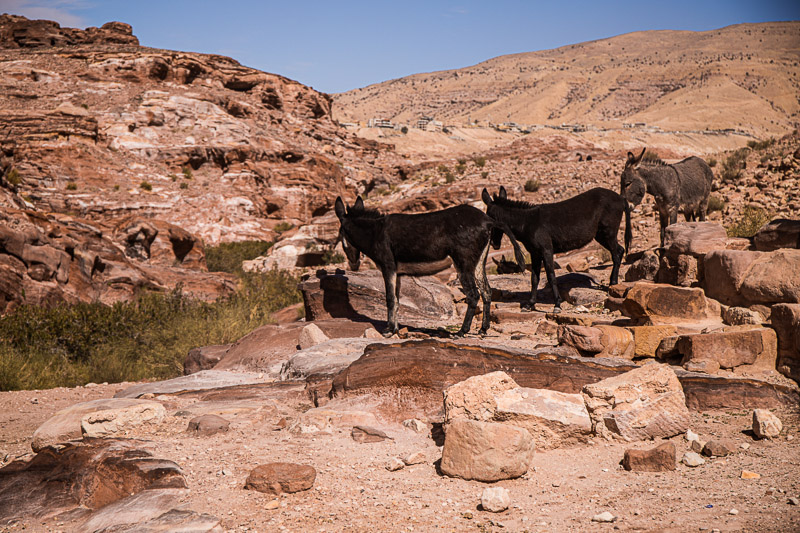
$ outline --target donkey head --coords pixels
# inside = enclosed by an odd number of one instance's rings
[[[347,258],[350,270],[354,271],[358,271],[360,267],[361,257],[361,252],[348,240],[346,228],[347,224],[347,217],[364,210],[363,199],[359,196],[353,206],[348,208],[341,197],[337,197],[335,204],[335,213],[340,222],[340,229],[337,240],[341,241],[343,249]]]
[[[485,187],[481,195],[482,200],[487,206],[487,215],[491,218],[497,220],[497,214],[498,206],[494,203],[498,199],[507,199],[507,193],[503,186],[501,186],[498,195],[491,196]],[[492,247],[495,249],[500,249],[503,233],[499,228],[493,228],[491,232],[490,242]]]
[[[646,192],[646,182],[639,172],[639,167],[646,151],[645,147],[639,155],[635,156],[630,152],[628,152],[624,168],[620,178],[620,193],[630,204],[637,205],[641,202]]]

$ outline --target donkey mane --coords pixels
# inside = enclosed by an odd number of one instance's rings
[[[531,209],[537,207],[537,205],[531,202],[517,200],[513,200],[506,198],[493,197],[493,201],[499,206],[512,209]]]
[[[656,153],[652,152],[646,152],[642,160],[641,164],[651,166],[665,166],[668,164],[662,160]]]
[[[376,219],[385,216],[384,214],[380,212],[376,209],[370,209],[366,208],[358,209],[350,208],[348,215],[355,217],[361,218]]]

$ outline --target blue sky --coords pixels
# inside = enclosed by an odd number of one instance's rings
[[[316,0],[226,0],[0,0],[0,12],[54,20],[66,26],[83,28],[117,20],[131,24],[142,45],[168,49],[223,54],[251,67],[286,76],[325,92],[340,92],[411,74],[469,66],[500,55],[546,49],[643,30],[664,29],[704,31],[738,23],[800,19],[800,1],[753,0],[583,1],[464,0],[460,1]]]

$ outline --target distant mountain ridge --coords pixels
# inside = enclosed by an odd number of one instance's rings
[[[779,135],[794,130],[800,121],[800,21],[735,25],[704,32],[662,30],[632,33],[543,51],[501,56],[470,67],[409,76],[334,95],[333,117],[341,121],[365,121],[376,117],[412,125],[423,114],[451,124],[516,122],[523,124],[559,125],[565,123],[605,127],[622,127],[624,123],[644,123],[667,130],[737,129],[759,136]]]

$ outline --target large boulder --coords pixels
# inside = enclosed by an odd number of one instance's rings
[[[386,321],[387,311],[383,277],[379,271],[352,272],[338,270],[332,273],[321,269],[316,275],[301,283],[299,287],[303,294],[307,321],[328,318],[347,318],[360,321]],[[416,327],[432,327],[453,322],[457,319],[451,291],[437,279],[429,276],[419,277],[404,277],[400,278],[401,285],[398,316],[400,323]]]
[[[282,493],[293,493],[307,490],[312,487],[316,477],[316,471],[312,466],[289,463],[268,463],[254,468],[248,476],[244,488],[274,495],[278,495]]]
[[[778,346],[778,354],[777,369],[786,376],[800,382],[800,304],[777,304],[772,307],[771,319],[772,325],[777,334]]]
[[[718,310],[708,302],[702,289],[695,288],[676,287],[672,285],[641,282],[629,289],[625,295],[621,310],[625,315],[635,319],[650,319],[654,317],[663,317],[683,319],[697,319],[712,318],[719,315]]]
[[[664,246],[667,255],[676,258],[681,255],[690,255],[696,258],[701,258],[712,250],[725,249],[728,237],[726,230],[722,225],[712,222],[680,222],[666,227]]]
[[[704,260],[705,270],[704,285],[707,295],[727,305],[748,307],[754,304],[772,305],[778,303],[800,303],[800,250],[792,249],[781,249],[770,252],[764,252],[729,250],[719,250],[709,253]]]
[[[583,355],[595,355],[599,357],[619,357],[625,359],[632,359],[634,355],[634,339],[632,333],[625,328],[609,325],[586,326],[562,324],[558,326],[557,334],[559,343],[574,347]]]
[[[690,370],[697,368],[698,363],[709,365],[711,370],[720,368],[731,369],[744,365],[749,365],[766,370],[775,369],[777,354],[777,337],[775,331],[769,328],[757,328],[755,329],[738,329],[680,336],[676,343],[676,349],[683,357],[681,364],[686,368]]]
[[[501,393],[495,397],[496,409],[493,416],[494,421],[512,424],[526,429],[531,435],[537,448],[545,450],[573,444],[585,443],[592,434],[592,424],[582,396],[578,394],[570,394],[556,391],[519,387]]]
[[[503,371],[496,371],[485,374],[474,376],[453,385],[444,390],[445,424],[457,418],[465,418],[482,421],[492,420],[497,409],[497,403],[495,397],[503,392],[518,388],[517,383]]]
[[[655,448],[647,449],[625,449],[622,465],[625,470],[632,471],[658,472],[675,470],[676,466],[676,446],[671,442],[665,442]]]
[[[37,428],[33,435],[31,445],[34,452],[38,452],[49,446],[66,443],[72,440],[81,439],[84,433],[83,426],[86,417],[86,429],[91,433],[98,431],[102,428],[109,429],[113,426],[119,429],[129,428],[149,420],[158,420],[163,419],[165,413],[164,408],[160,403],[148,400],[114,398],[93,400],[72,405],[57,412]],[[108,422],[112,419],[120,423],[104,423],[103,418]],[[99,436],[93,434],[89,436]]]
[[[658,347],[663,339],[677,334],[677,326],[666,324],[668,325],[642,326],[635,326],[629,328],[633,335],[634,339],[634,358],[654,358]]]
[[[517,478],[525,474],[528,470],[534,454],[534,442],[529,432],[525,429],[507,424],[471,420],[459,418],[447,425],[445,440],[440,467],[444,474],[451,477],[488,482]]]
[[[800,248],[800,220],[784,219],[774,219],[760,228],[753,238],[753,243],[757,251],[771,251],[783,248],[791,248],[796,249]]]
[[[685,432],[689,428],[690,417],[682,387],[674,371],[668,365],[651,363],[625,373],[585,386],[582,391],[592,422],[594,432],[607,438],[618,436],[627,441],[669,437]]]

